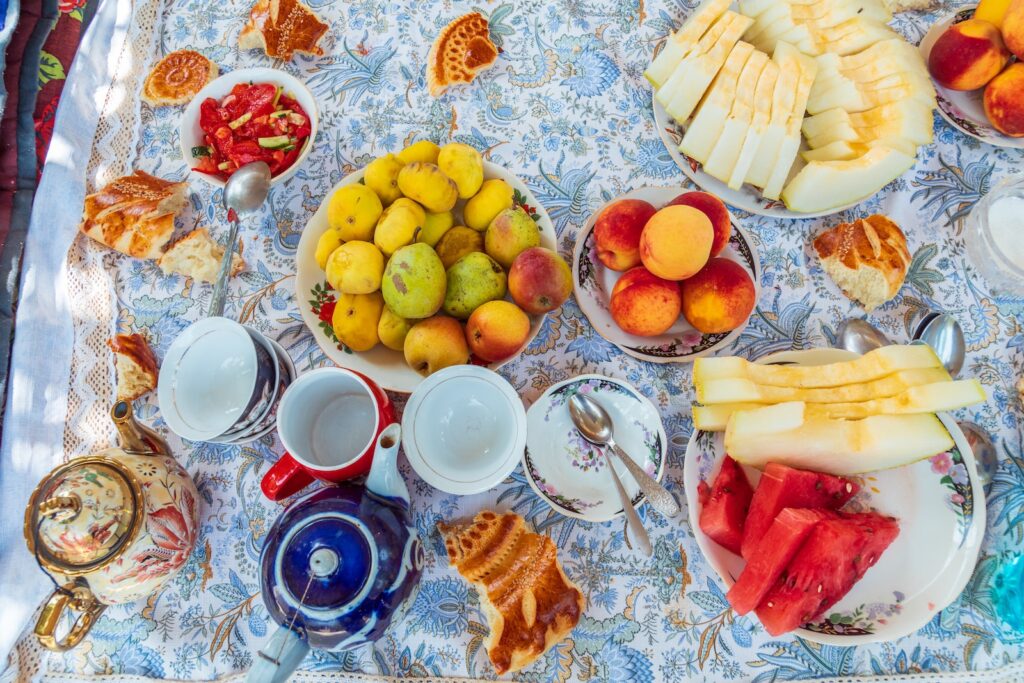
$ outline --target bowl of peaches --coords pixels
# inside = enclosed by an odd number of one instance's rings
[[[574,290],[579,306],[598,333],[630,356],[655,363],[687,362],[730,345],[739,337],[758,301],[760,276],[759,258],[750,236],[736,224],[724,203],[714,195],[699,191],[681,192],[676,188],[638,188],[608,203],[590,217],[578,237],[572,263]]]

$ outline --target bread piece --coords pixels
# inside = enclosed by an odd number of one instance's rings
[[[905,237],[899,227],[885,216],[876,214],[854,222],[839,225],[819,235],[814,241],[814,247],[819,257],[823,268],[847,296],[857,300],[869,311],[893,298],[901,288],[911,260]]]
[[[198,52],[191,50],[179,50],[170,53],[156,63],[145,80],[141,96],[143,100],[155,106],[187,104],[196,96],[200,90],[219,74],[218,66]]]
[[[460,83],[470,83],[478,73],[489,67],[497,60],[498,48],[490,39],[488,22],[480,13],[474,12],[459,17],[445,27],[434,42],[428,56],[427,65],[428,86],[430,94],[435,97],[440,96],[448,86]]]
[[[216,281],[224,254],[224,247],[214,241],[206,228],[198,228],[171,245],[158,261],[158,265],[165,274],[177,273],[198,281],[212,283]],[[231,276],[235,276],[243,270],[246,265],[240,254],[242,247],[241,241],[232,261]]]
[[[517,671],[527,666],[568,635],[577,624],[585,608],[585,599],[581,591],[564,573],[557,557],[557,548],[549,537],[528,531],[523,517],[511,512],[501,514],[485,511],[476,515],[472,523],[465,525],[437,524],[444,538],[450,562],[464,578],[478,589],[482,609],[489,620],[490,632],[483,644],[498,674]]]
[[[131,401],[157,388],[158,370],[156,359],[144,336],[138,333],[127,335],[119,334],[113,339],[108,340],[108,345],[114,353],[117,379],[117,400]]]
[[[250,12],[250,18],[240,33],[238,43],[240,49],[263,49],[268,56],[290,61],[296,52],[320,56],[324,53],[318,43],[330,27],[306,5],[299,0],[257,0]]]
[[[173,232],[175,215],[184,207],[186,183],[163,180],[142,171],[136,171],[131,175],[118,178],[97,192],[85,198],[81,231],[93,239],[111,248],[137,258],[158,258]]]

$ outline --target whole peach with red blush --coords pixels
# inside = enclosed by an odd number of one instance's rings
[[[678,319],[681,308],[681,296],[678,283],[655,276],[643,267],[639,266],[626,272],[616,283],[612,290],[609,309],[613,319],[620,328],[627,333],[639,336],[655,336],[666,332]]]
[[[682,284],[682,314],[696,330],[707,334],[728,332],[740,326],[748,319],[756,304],[756,288],[747,271],[736,262],[722,257],[717,257],[709,260],[703,269]]]
[[[715,195],[700,191],[692,191],[681,194],[668,203],[668,206],[675,205],[690,206],[699,210],[707,216],[711,223],[714,233],[714,237],[710,253],[711,258],[718,255],[727,247],[731,234],[731,216],[724,202]]]
[[[609,204],[600,214],[595,222],[594,233],[598,259],[608,268],[618,271],[625,271],[640,264],[639,244],[642,231],[647,222],[655,213],[655,208],[648,202],[637,199],[622,199]]]

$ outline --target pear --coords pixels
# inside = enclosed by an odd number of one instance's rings
[[[486,302],[504,297],[507,290],[507,277],[503,268],[489,256],[480,252],[474,252],[462,257],[447,270],[447,288],[443,309],[446,314],[459,319],[467,319],[474,310]]]
[[[540,234],[538,224],[520,207],[516,206],[502,211],[490,223],[485,234],[485,252],[505,268],[510,268],[517,255],[529,248],[539,246],[540,242]]]
[[[444,302],[446,291],[446,274],[441,260],[430,246],[424,243],[416,243],[398,248],[387,262],[381,288],[385,303],[396,316],[408,319],[418,319],[430,317],[439,310]]]

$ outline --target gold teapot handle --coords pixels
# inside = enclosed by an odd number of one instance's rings
[[[64,652],[76,646],[85,636],[107,606],[97,601],[88,588],[69,583],[53,592],[43,608],[35,626],[34,632],[42,646],[51,651]],[[64,639],[58,639],[55,633],[61,617],[66,609],[81,613]]]

